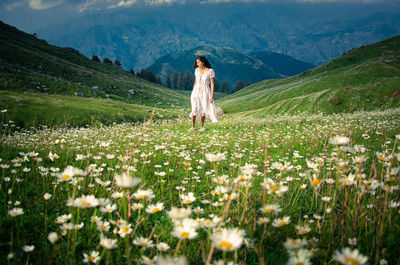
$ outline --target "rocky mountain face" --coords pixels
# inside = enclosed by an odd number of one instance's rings
[[[111,11],[91,16],[85,16],[66,23],[38,31],[39,37],[47,40],[53,44],[72,47],[89,57],[95,54],[104,57],[120,60],[125,69],[133,68],[137,71],[154,63],[156,59],[174,52],[191,49],[203,45],[209,45],[232,48],[243,53],[247,53],[267,50],[273,52],[282,53],[315,65],[319,65],[339,56],[350,49],[385,39],[400,34],[400,13],[372,13],[358,6],[342,6],[337,4],[313,5],[313,9],[305,9],[301,4],[288,6],[283,3],[221,3],[212,5],[192,4],[157,7],[152,5],[123,11]]]
[[[171,76],[174,71],[184,74],[188,70],[193,71],[192,66],[196,57],[203,54],[210,62],[216,73],[216,78],[221,82],[226,80],[229,84],[230,89],[240,80],[246,83],[254,83],[262,80],[274,78],[281,78],[298,74],[303,72],[313,67],[313,65],[300,61],[288,56],[276,53],[268,52],[258,52],[248,55],[235,50],[231,48],[210,46],[201,46],[189,50],[173,53],[159,58],[153,65],[148,68],[155,74],[160,76],[164,81],[168,72]]]

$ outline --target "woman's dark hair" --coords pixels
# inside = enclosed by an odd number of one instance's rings
[[[204,66],[207,68],[212,68],[211,64],[209,62],[206,58],[205,56],[199,56],[197,57],[196,58],[196,59],[193,65],[193,68],[197,68],[197,59],[201,61],[202,63],[203,61]]]

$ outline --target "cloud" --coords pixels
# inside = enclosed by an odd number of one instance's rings
[[[20,7],[26,4],[26,1],[19,1],[17,2],[13,2],[5,5],[5,7],[7,11],[11,11]]]
[[[44,2],[41,0],[29,0],[29,7],[36,10],[41,10],[51,8],[56,6],[62,3],[62,1],[61,0],[55,1],[48,1]]]
[[[98,0],[86,0],[85,2],[79,5],[78,6],[78,12],[82,13],[83,12],[88,11],[86,10],[92,9],[92,8],[95,4],[99,2]]]
[[[126,1],[122,0],[119,2],[115,5],[115,4],[108,7],[110,9],[120,7],[129,7],[137,2],[135,1],[137,0],[128,0]]]

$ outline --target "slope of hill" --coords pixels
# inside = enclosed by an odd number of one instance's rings
[[[279,78],[283,76],[275,72],[272,68],[267,65],[263,64],[260,60],[227,47],[201,46],[196,48],[185,51],[175,53],[159,58],[151,67],[147,68],[157,75],[161,76],[162,80],[165,80],[166,74],[167,72],[171,73],[175,71],[181,72],[183,74],[188,70],[193,71],[192,66],[196,57],[200,55],[205,55],[212,65],[216,72],[216,77],[219,81],[226,80],[232,88],[236,83],[239,80],[252,83],[271,78]]]
[[[244,115],[253,115],[260,116],[270,113],[319,112],[332,113],[382,109],[400,106],[400,35],[375,44],[354,49],[348,52],[326,64],[293,77],[281,80],[267,80],[251,85],[232,95],[223,98],[218,104],[228,113],[243,112]]]
[[[61,48],[49,45],[45,41],[20,31],[15,28],[0,22],[0,87],[3,97],[0,103],[0,108],[13,110],[16,112],[8,112],[9,118],[13,119],[18,116],[21,124],[29,124],[28,119],[24,119],[24,115],[15,115],[20,109],[13,109],[13,100],[5,100],[7,92],[10,99],[18,96],[14,93],[34,94],[44,100],[49,97],[43,95],[56,94],[67,96],[59,99],[65,103],[76,101],[74,98],[80,97],[81,106],[88,113],[92,112],[96,117],[96,104],[89,104],[90,99],[103,99],[113,103],[110,105],[119,105],[122,101],[126,104],[136,104],[137,113],[141,112],[136,119],[134,115],[122,115],[129,121],[142,120],[148,109],[138,105],[151,106],[161,108],[172,108],[188,106],[189,99],[171,90],[159,86],[136,77],[129,73],[113,65],[101,64],[87,58],[71,48]],[[57,104],[53,105],[48,101],[46,105],[51,111],[51,108],[57,109]],[[108,110],[117,115],[121,110],[117,108]],[[46,110],[37,114],[42,115],[41,119],[46,120]],[[72,120],[79,119],[79,110]],[[29,106],[25,106],[24,111],[29,113]],[[27,104],[31,103],[34,109],[34,101],[26,101]],[[86,123],[91,123],[90,119],[84,119]],[[84,106],[93,106],[93,110]]]

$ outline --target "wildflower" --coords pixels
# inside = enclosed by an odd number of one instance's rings
[[[192,219],[187,218],[183,220],[178,224],[175,224],[174,230],[172,231],[171,235],[177,238],[182,239],[192,239],[196,237],[198,233],[197,234],[196,230],[198,227],[198,225],[196,221]]]
[[[287,265],[311,265],[310,258],[311,260],[312,253],[310,250],[304,249],[300,249],[292,254],[289,259],[287,263]]]
[[[150,205],[146,208],[146,212],[150,214],[152,214],[162,211],[164,208],[164,204],[161,202],[156,204]]]
[[[142,237],[138,237],[134,239],[133,244],[146,248],[152,248],[154,245],[152,241],[152,240]]]
[[[163,242],[161,242],[157,244],[156,247],[158,251],[162,251],[164,252],[169,250],[170,248],[168,244]]]
[[[80,208],[90,208],[97,207],[99,204],[99,199],[98,199],[93,195],[82,195],[82,196],[77,198],[74,200],[67,203],[67,206],[72,206]]]
[[[287,238],[287,239],[284,244],[284,247],[288,250],[293,250],[300,249],[306,246],[307,244],[307,240],[305,239],[295,239]]]
[[[102,233],[100,236],[100,245],[105,248],[110,250],[118,247],[117,243],[117,239],[112,239],[105,237]]]
[[[119,199],[123,197],[124,193],[122,192],[116,192],[112,193],[111,197],[114,199]]]
[[[139,200],[140,199],[146,200],[147,201],[151,201],[155,196],[152,190],[148,189],[150,190],[137,190],[133,195],[134,198]]]
[[[53,196],[49,193],[45,193],[44,195],[44,199],[47,200],[48,200]]]
[[[194,197],[194,193],[193,192],[189,192],[189,193],[185,195],[183,194],[180,195],[180,197],[182,201],[183,204],[189,204],[195,201],[197,199]]]
[[[244,236],[244,231],[236,228],[225,228],[220,231],[216,232],[215,232],[211,235],[211,239],[216,248],[217,248],[223,251],[233,251],[239,248],[242,244],[244,239],[243,234]]]
[[[352,246],[356,246],[357,244],[357,238],[349,238],[348,240],[348,244]]]
[[[262,213],[273,214],[277,215],[282,210],[278,204],[268,204],[270,205],[265,205],[261,208],[260,209],[260,210]]]
[[[51,232],[50,234],[49,232],[48,239],[51,243],[52,244],[54,244],[59,238],[58,234],[55,232]]]
[[[35,248],[35,246],[33,245],[24,245],[26,246],[22,246],[24,247],[22,248],[24,252],[32,252]]]
[[[329,140],[329,143],[333,145],[346,145],[350,142],[350,138],[349,138],[345,136],[337,135],[333,137],[332,136]]]
[[[290,223],[290,218],[289,216],[285,216],[285,217],[277,219],[274,220],[272,224],[272,226],[277,227],[282,227]]]
[[[123,238],[127,235],[132,233],[133,229],[132,231],[131,224],[126,223],[128,224],[123,224],[119,226],[119,229],[118,234]]]
[[[303,235],[308,233],[312,230],[311,229],[308,225],[297,225],[296,228],[298,234]]]
[[[265,224],[271,221],[269,220],[271,219],[264,217],[260,218],[257,219],[257,224]]]
[[[14,208],[10,210],[9,209],[8,214],[13,217],[14,217],[24,214],[24,212],[22,208]]]
[[[125,173],[124,173],[120,175],[115,175],[115,178],[116,184],[118,187],[127,188],[131,188],[137,186],[141,181],[141,179],[140,178],[132,177]]]
[[[368,259],[367,257],[359,253],[358,249],[351,250],[351,249],[347,247],[345,248],[344,248],[340,251],[336,250],[333,259],[338,262],[344,265],[362,265],[367,263]]]
[[[168,216],[172,219],[180,219],[178,220],[184,219],[189,217],[191,213],[192,212],[191,207],[187,208],[182,208],[172,207],[170,211],[167,212]]]
[[[83,253],[84,258],[83,261],[85,263],[97,263],[100,259],[100,253],[96,251],[95,252],[94,250],[90,252],[90,254]]]
[[[135,204],[132,204],[131,208],[133,209],[131,210],[135,210],[134,211],[142,209],[144,206],[143,204],[139,203],[134,203]]]
[[[48,156],[51,161],[55,161],[54,160],[59,158],[59,156],[58,155],[54,153],[54,154],[51,152],[49,152]]]
[[[220,153],[214,154],[208,153],[204,155],[209,162],[213,163],[214,162],[218,162],[222,160],[223,160],[227,159],[225,158],[225,154],[224,153]]]
[[[288,187],[284,186],[280,185],[282,184],[277,183],[271,179],[270,178],[266,178],[262,184],[261,184],[264,189],[266,189],[268,194],[274,193],[278,195],[279,196],[288,191]]]
[[[183,256],[175,257],[169,256],[165,256],[167,257],[159,256],[156,261],[156,265],[188,265],[188,263],[185,257]]]
[[[97,229],[102,232],[108,232],[110,228],[110,223],[106,221],[102,221],[100,220],[96,222],[97,226]]]
[[[56,222],[58,224],[62,224],[66,222],[71,219],[72,215],[71,214],[65,215],[64,213],[64,215],[57,217]]]
[[[104,213],[111,213],[117,209],[117,208],[116,204],[108,204],[100,208],[100,211]]]

